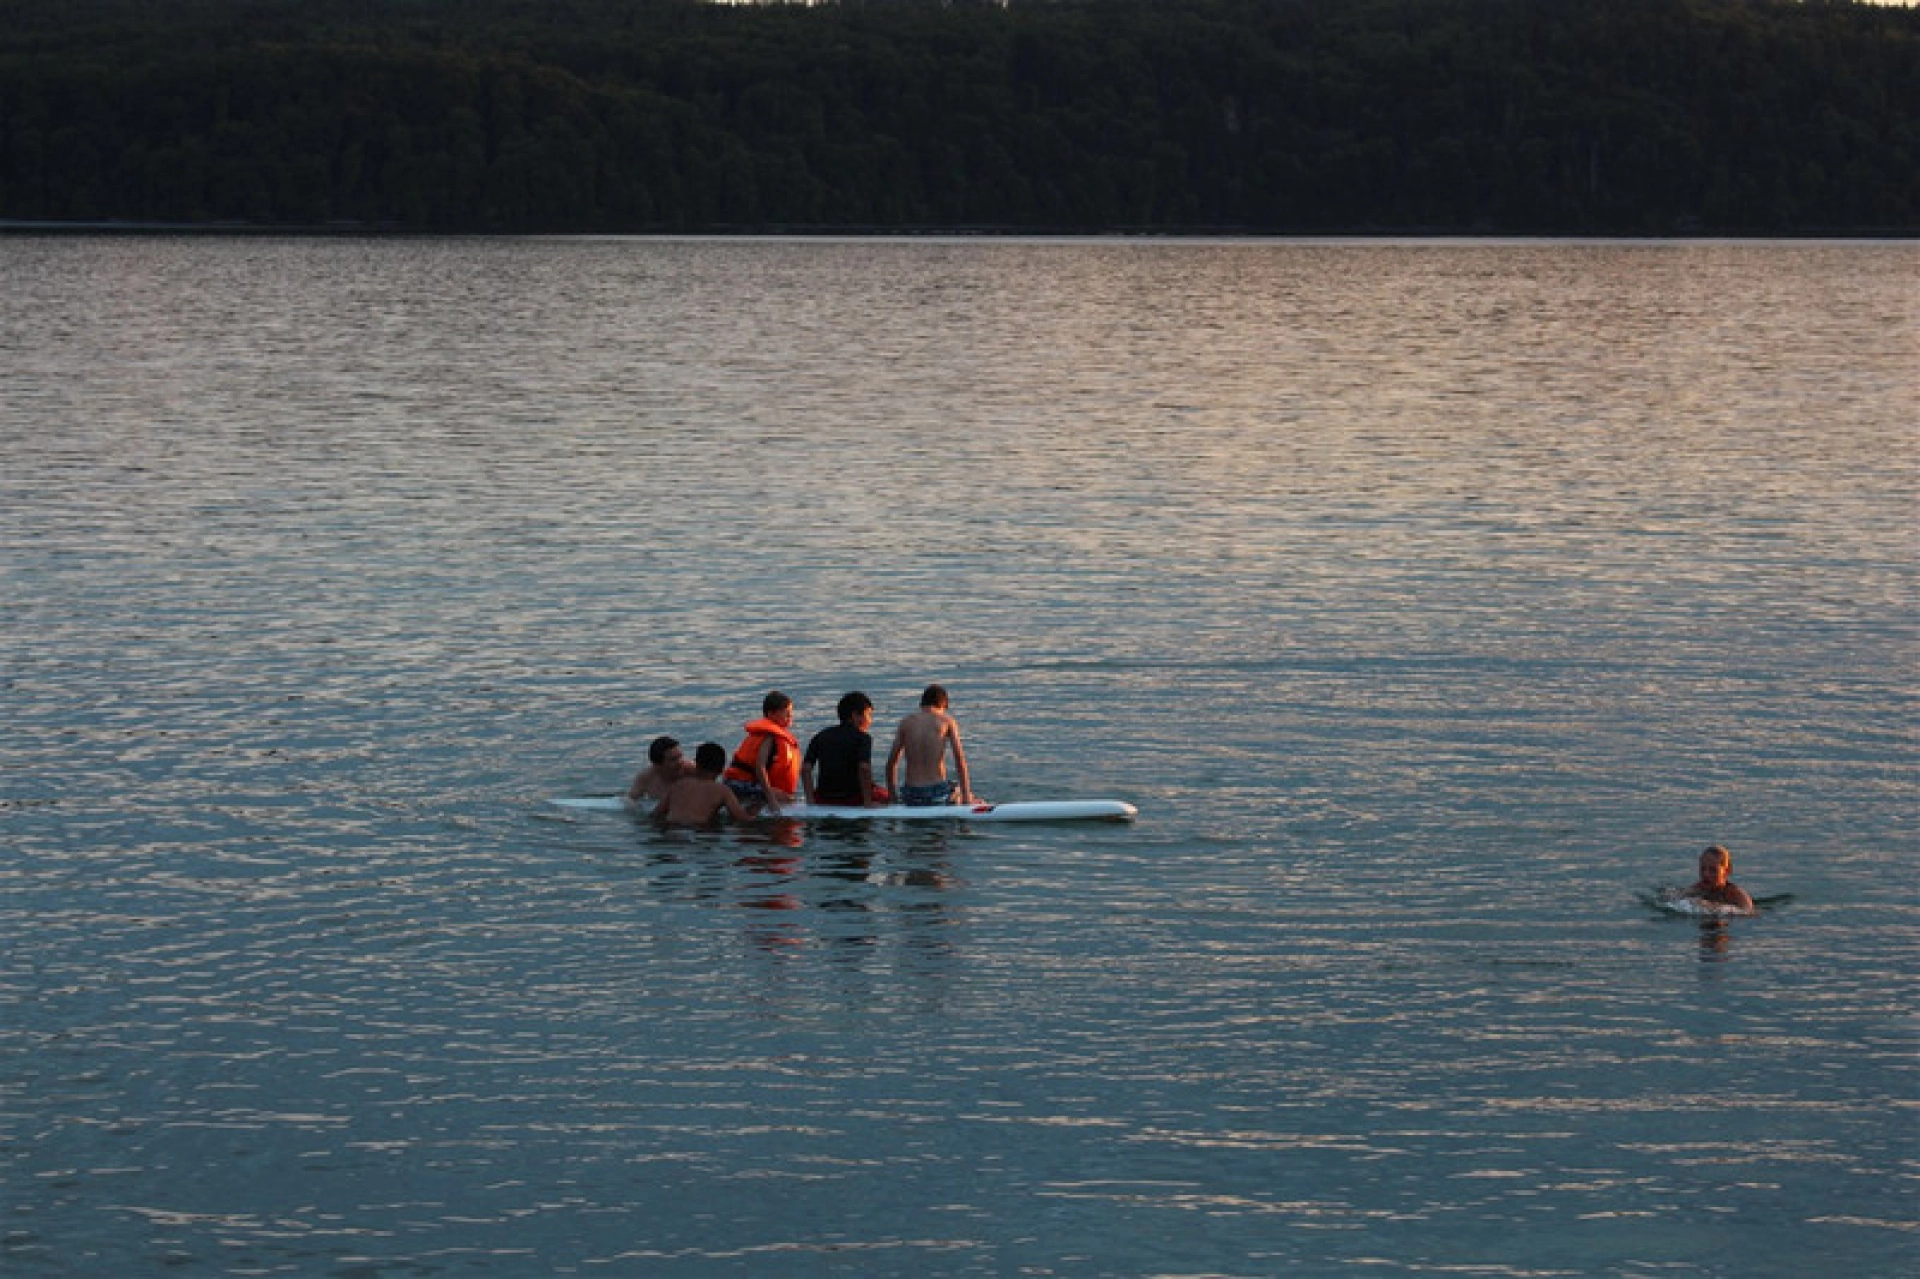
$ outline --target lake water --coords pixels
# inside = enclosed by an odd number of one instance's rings
[[[1920,1269],[1920,909],[1915,736],[1920,250],[1915,244],[328,240],[0,238],[0,948],[0,1268],[10,1275],[1650,1275],[1895,1275]],[[879,827],[675,834],[542,801],[623,788],[655,733],[733,745],[768,687],[793,693],[809,734],[850,687],[876,698],[882,738],[930,680],[946,683],[988,798],[1118,797],[1140,805],[1134,825]],[[1764,914],[1705,927],[1646,905],[1721,841]]]

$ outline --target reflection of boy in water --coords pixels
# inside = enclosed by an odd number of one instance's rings
[[[1699,859],[1699,880],[1683,893],[1682,897],[1749,911],[1755,910],[1753,901],[1748,894],[1728,878],[1731,868],[1731,855],[1724,846],[1714,845],[1703,851]]]

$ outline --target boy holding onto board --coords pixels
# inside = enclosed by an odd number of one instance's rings
[[[909,806],[920,807],[957,803],[970,804],[978,802],[971,791],[969,771],[957,722],[948,712],[949,697],[940,685],[929,685],[920,699],[920,708],[900,721],[885,766],[886,788],[896,802]],[[958,782],[947,779],[945,756],[951,750]],[[904,783],[895,788],[896,768],[904,755],[906,765]]]
[[[628,802],[637,805],[644,799],[662,800],[672,785],[683,778],[693,775],[696,765],[687,759],[676,740],[668,735],[655,738],[648,750],[649,765],[636,775],[627,795]]]
[[[673,783],[654,811],[654,820],[664,825],[697,827],[713,824],[722,810],[738,823],[750,820],[750,816],[732,789],[718,779],[727,762],[726,752],[719,744],[709,742],[697,747],[694,773]]]
[[[792,699],[776,689],[764,697],[762,717],[745,725],[746,737],[727,764],[721,778],[742,802],[777,816],[783,806],[796,801],[800,791],[801,753],[798,741],[790,729],[795,717]]]

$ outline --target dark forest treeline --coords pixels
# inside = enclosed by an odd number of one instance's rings
[[[1648,234],[1920,231],[1920,12],[1844,3],[1717,0],[1022,0],[1006,5],[905,0],[814,6],[716,6],[688,0],[61,0],[0,0],[0,219],[621,232],[723,228],[1363,231]]]

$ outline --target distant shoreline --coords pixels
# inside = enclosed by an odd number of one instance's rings
[[[1920,243],[1920,228],[1815,230],[1795,232],[1694,229],[1661,234],[1586,234],[1416,229],[1364,229],[1310,232],[1238,228],[1074,230],[1009,227],[729,227],[687,230],[486,230],[344,223],[294,224],[0,220],[0,236],[122,236],[452,239],[813,240],[1160,242],[1237,241],[1300,242],[1620,243],[1713,242],[1746,243]]]
[[[1629,5],[1540,4],[1529,1],[1074,0],[1060,3],[711,4],[695,0],[578,0],[558,10],[513,0],[415,0],[404,6],[270,0],[98,0],[53,7],[0,0],[11,20],[0,44],[8,129],[0,153],[0,215],[25,228],[235,234],[655,234],[836,236],[1895,237],[1920,236],[1920,10],[1788,0],[1659,0]]]

